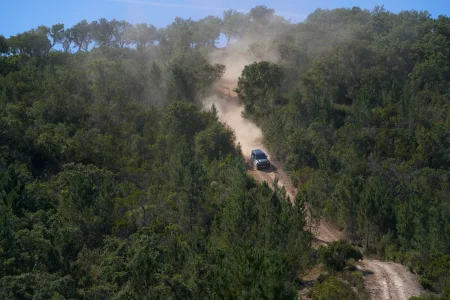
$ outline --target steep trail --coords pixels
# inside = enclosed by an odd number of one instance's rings
[[[363,273],[365,286],[372,299],[379,299],[386,300],[391,299],[402,300],[406,300],[413,296],[417,296],[423,293],[423,289],[420,286],[415,275],[408,271],[407,268],[399,264],[365,258],[365,259],[357,264],[357,268]],[[235,80],[223,79],[215,87],[216,94],[208,98],[203,101],[205,108],[210,108],[213,103],[217,106],[220,119],[234,130],[236,137],[236,143],[240,144],[244,156],[248,159],[251,150],[255,148],[263,149],[270,156],[270,154],[262,143],[262,132],[256,125],[241,117],[242,108],[238,102],[237,96],[231,89],[236,86]],[[294,199],[297,192],[295,188],[290,183],[288,176],[283,170],[281,164],[272,158],[271,161],[273,165],[269,170],[263,170],[257,171],[251,170],[247,171],[258,181],[261,182],[265,181],[271,184],[277,177],[279,186],[284,186],[290,198]],[[315,242],[321,244],[325,244],[342,238],[342,233],[323,220],[314,225]]]

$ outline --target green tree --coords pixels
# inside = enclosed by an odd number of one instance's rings
[[[88,246],[94,246],[100,244],[102,236],[110,233],[114,222],[114,213],[113,215],[115,193],[112,186],[113,182],[112,176],[109,172],[101,170],[94,166],[86,166],[82,165],[68,164],[60,174],[55,179],[55,189],[58,191],[56,195],[60,203],[58,210],[59,216],[64,227],[80,229],[85,241]]]
[[[38,29],[34,29],[11,37],[8,40],[8,44],[13,54],[17,53],[21,53],[33,57],[42,58],[48,54],[51,48],[51,44],[48,38],[47,39],[48,28],[44,27],[39,27]]]
[[[127,33],[131,30],[132,26],[129,22],[125,21],[118,21],[114,19],[111,22],[111,23],[114,29],[113,32],[115,45],[116,43],[120,48],[124,48],[126,44],[127,45],[131,43],[131,40],[127,38]]]
[[[347,242],[343,240],[339,240],[341,241],[336,241],[331,243],[326,246],[321,246],[319,249],[319,254],[320,260],[328,267],[340,271],[344,269],[348,260],[351,259],[359,260],[362,259],[362,254],[357,249],[353,247]]]
[[[333,276],[329,276],[325,281],[314,286],[313,291],[312,299],[317,300],[323,300],[327,299],[332,300],[337,299],[335,300],[342,299],[358,299],[356,294],[348,284],[337,278]]]
[[[232,40],[242,37],[245,31],[246,25],[248,20],[244,14],[233,9],[230,9],[223,12],[223,22],[221,32],[226,36],[227,42],[228,46]]]
[[[267,8],[265,5],[258,5],[250,10],[249,15],[251,20],[259,23],[263,23],[267,22],[271,19],[270,18],[274,16],[275,11],[276,10]]]
[[[70,39],[75,45],[75,47],[78,47],[78,51],[88,51],[90,43],[92,42],[92,27],[86,20],[82,20],[82,21],[76,24],[71,28],[69,28],[67,32],[70,37]]]
[[[135,43],[138,50],[140,51],[144,51],[146,50],[148,46],[150,46],[154,44],[157,38],[157,30],[155,26],[146,24],[147,23],[140,23],[133,27],[129,27],[130,32],[131,36],[131,40]]]
[[[0,35],[0,52],[1,54],[5,54],[8,53],[9,49],[7,42],[7,39],[2,35]]]
[[[221,154],[225,154],[231,152],[230,146],[233,146],[234,142],[234,137],[233,133],[230,129],[219,123],[215,123],[214,125],[210,126],[204,130],[199,132],[195,136],[195,149],[196,153],[200,156],[205,156],[211,159],[218,159]]]
[[[222,20],[220,18],[213,16],[208,16],[199,20],[196,24],[196,30],[195,28],[194,38],[196,45],[203,45],[214,48],[218,39],[220,35],[221,31]]]
[[[49,32],[49,35],[52,41],[51,43],[52,49],[56,44],[60,44],[63,42],[65,35],[65,33],[64,24],[59,23],[52,25],[52,26]]]
[[[255,63],[244,67],[242,74],[238,80],[238,85],[236,89],[240,100],[243,102],[246,113],[250,115],[253,114],[258,117],[264,117],[268,115],[273,105],[279,97],[280,90],[283,74],[281,69],[278,65],[265,61],[261,62]]]
[[[114,37],[114,32],[116,28],[113,26],[116,25],[112,22],[110,22],[104,18],[102,18],[97,21],[94,21],[90,24],[91,28],[91,33],[93,41],[94,41],[100,46],[110,46],[113,41]]]

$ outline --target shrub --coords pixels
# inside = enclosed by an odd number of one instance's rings
[[[362,259],[363,256],[359,250],[353,247],[346,241],[341,240],[330,243],[327,247],[321,246],[319,249],[319,260],[323,263],[328,267],[337,271],[343,270],[346,265],[347,260],[352,259],[350,258],[357,260]]]
[[[318,284],[313,287],[312,298],[314,300],[332,300],[349,299],[347,300],[357,299],[357,295],[349,285],[341,280],[331,275],[328,279],[323,282]]]

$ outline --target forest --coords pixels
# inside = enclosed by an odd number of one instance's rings
[[[245,13],[227,9],[222,18],[211,16],[198,20],[177,18],[165,28],[114,20],[82,21],[67,29],[64,24],[43,26],[9,37],[0,36],[0,299],[296,299],[302,283],[298,276],[320,261],[338,270],[345,266],[330,259],[337,250],[359,260],[361,254],[344,241],[318,250],[311,246],[311,233],[305,229],[308,216],[329,220],[345,233],[346,239],[369,255],[404,264],[420,277],[420,282],[433,299],[450,297],[450,19],[444,15],[433,18],[428,12],[406,11],[394,14],[378,6],[371,10],[352,8],[314,11],[302,22],[294,24],[262,5]],[[205,110],[200,103],[226,71],[225,65],[211,63],[208,58],[222,35],[230,46],[242,43],[242,52],[255,58],[241,73],[235,90],[244,108],[243,115],[263,128],[264,143],[285,167],[299,192],[295,199],[288,199],[285,189],[275,184],[258,183],[249,175],[232,130],[218,116],[216,108]],[[327,297],[332,290],[336,297],[356,300],[355,285],[331,276],[313,287],[312,299],[339,299]]]

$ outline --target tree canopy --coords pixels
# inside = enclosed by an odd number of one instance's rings
[[[428,12],[406,11],[394,14],[377,5],[372,11],[356,7],[314,11],[302,22],[294,24],[275,14],[274,10],[261,5],[246,13],[227,9],[222,17],[208,16],[199,20],[177,18],[165,28],[116,20],[80,21],[68,29],[64,24],[37,27],[10,37],[0,36],[0,299],[253,299],[298,299],[299,274],[318,260],[340,271],[348,258],[360,259],[360,253],[343,241],[317,251],[310,248],[310,235],[305,230],[305,203],[312,217],[321,216],[342,229],[347,238],[371,254],[403,263],[420,276],[423,287],[447,297],[450,281],[450,23],[448,16],[431,17]],[[217,110],[203,111],[199,102],[225,73],[225,65],[213,64],[207,59],[223,34],[229,44],[242,42],[242,54],[256,58],[240,74],[236,91],[244,107],[243,115],[262,127],[266,147],[286,167],[298,192],[295,204],[290,203],[283,188],[256,183],[246,172],[244,160],[235,148],[233,131],[217,118]],[[355,289],[335,274],[313,286],[312,299],[336,297],[356,298]]]
[[[223,24],[220,18],[210,16],[198,21],[177,19],[165,28],[114,20],[81,21],[70,28],[58,23],[51,27],[43,26],[8,38],[0,37],[0,299],[155,299],[268,298],[296,299],[297,272],[308,267],[310,259],[309,236],[303,229],[305,216],[303,210],[290,204],[282,188],[257,183],[247,175],[242,158],[235,148],[233,131],[218,119],[216,109],[204,111],[197,100],[207,95],[211,87],[224,74],[225,66],[208,62],[205,53],[214,49]]]
[[[245,109],[244,114],[262,126],[266,144],[279,160],[283,161],[299,191],[298,197],[309,204],[315,216],[322,216],[342,228],[347,238],[364,247],[366,251],[387,259],[402,262],[419,275],[424,286],[434,291],[443,291],[450,283],[450,275],[447,261],[450,254],[450,204],[449,200],[450,132],[450,38],[450,19],[444,15],[433,19],[428,12],[406,11],[395,14],[377,6],[371,11],[354,7],[350,9],[317,10],[306,18],[305,22],[290,25],[273,39],[262,39],[253,45],[253,49],[271,49],[270,53],[260,52],[262,61],[246,66],[238,84],[237,91]],[[253,20],[271,13],[255,7]],[[262,72],[270,66],[270,70],[277,70],[276,82],[270,81],[270,72]]]

